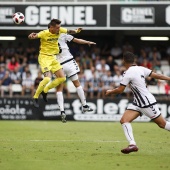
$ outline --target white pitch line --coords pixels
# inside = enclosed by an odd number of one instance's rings
[[[127,141],[118,141],[120,140],[116,141],[108,141],[96,140],[92,141],[88,140],[90,141],[86,140],[28,140],[31,142],[79,142],[94,143],[114,143],[125,142]]]

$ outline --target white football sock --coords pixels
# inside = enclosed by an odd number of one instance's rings
[[[170,131],[170,122],[166,121],[165,129],[169,131]]]
[[[77,93],[80,99],[83,106],[87,105],[86,104],[86,100],[83,88],[81,87],[83,86],[79,86],[78,88],[77,86]]]
[[[61,92],[57,92],[56,94],[57,98],[57,102],[59,106],[60,111],[64,111],[64,102],[63,93]]]
[[[130,145],[136,145],[136,143],[134,139],[133,132],[132,128],[131,123],[123,123],[122,125],[124,132],[125,135],[127,140],[128,140]]]

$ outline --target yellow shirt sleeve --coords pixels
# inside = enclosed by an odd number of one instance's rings
[[[38,33],[38,38],[43,38],[43,37],[45,34],[45,30],[41,31]]]
[[[67,33],[68,30],[66,28],[60,27],[60,33]]]

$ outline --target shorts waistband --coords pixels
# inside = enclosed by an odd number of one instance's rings
[[[75,58],[71,58],[71,59],[65,61],[59,64],[61,64],[62,65],[74,59]]]

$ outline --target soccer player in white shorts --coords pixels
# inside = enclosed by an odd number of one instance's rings
[[[120,86],[112,90],[108,90],[106,91],[106,95],[114,94],[118,94],[122,93],[125,89],[125,87],[129,84],[134,96],[134,100],[132,104],[128,106],[120,121],[122,125],[124,132],[125,136],[129,143],[128,147],[121,150],[122,153],[127,154],[131,152],[135,152],[138,151],[138,148],[135,141],[131,124],[131,122],[139,116],[143,114],[144,114],[156,123],[159,127],[167,130],[170,131],[170,122],[166,121],[162,116],[158,108],[156,99],[155,98],[148,90],[145,83],[145,78],[149,76],[153,78],[170,81],[170,77],[155,73],[151,70],[144,67],[135,65],[135,56],[133,53],[127,52],[123,54],[123,63],[126,68],[126,72],[123,74],[123,78],[120,84]]]
[[[87,105],[85,96],[84,91],[79,81],[77,73],[80,71],[79,67],[71,53],[70,54],[69,48],[67,44],[67,42],[71,42],[72,41],[76,43],[82,44],[95,45],[96,43],[89,41],[88,41],[81,39],[75,38],[71,35],[67,34],[63,33],[65,34],[61,34],[58,40],[59,44],[60,52],[57,56],[56,54],[56,59],[59,61],[63,68],[65,74],[67,78],[70,78],[77,90],[77,93],[81,101],[82,105],[82,111],[85,112],[94,111]],[[63,84],[60,84],[57,88],[57,94],[56,92],[57,97],[57,101],[62,115],[65,115],[65,117],[63,116],[63,122],[66,122],[66,117],[64,109],[64,105],[63,92],[62,94],[63,88]]]

